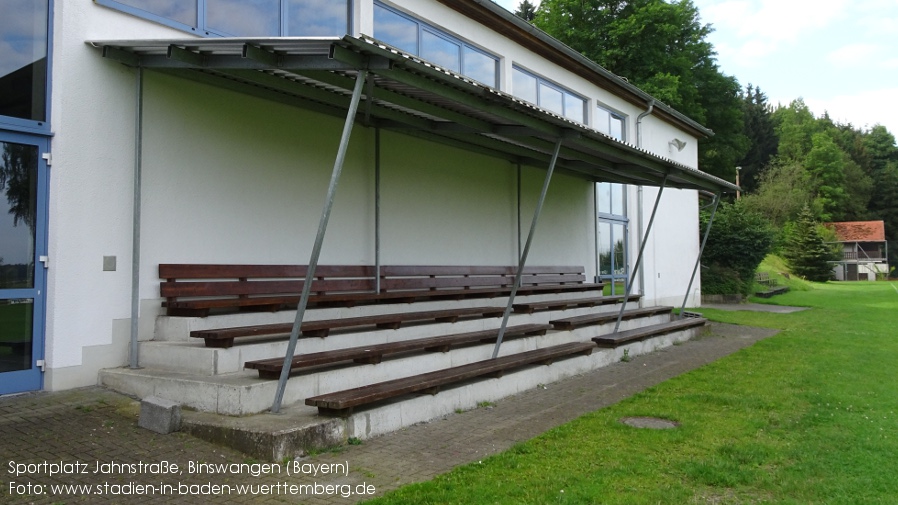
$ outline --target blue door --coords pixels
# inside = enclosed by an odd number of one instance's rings
[[[48,141],[42,137],[0,131],[0,394],[4,394],[41,389],[44,352],[45,270],[46,241],[48,170],[43,154],[48,152]]]

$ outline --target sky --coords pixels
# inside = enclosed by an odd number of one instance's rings
[[[708,38],[718,53],[717,60],[722,72],[736,78],[744,88],[749,83],[759,86],[772,105],[788,105],[793,99],[802,98],[816,117],[828,112],[835,121],[866,129],[880,123],[898,137],[898,0],[693,0],[700,13],[702,23],[711,24],[715,31]],[[497,0],[499,4],[512,11],[518,6],[519,0]]]

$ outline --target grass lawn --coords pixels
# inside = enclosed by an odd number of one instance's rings
[[[475,504],[479,503],[550,504],[898,504],[898,307],[898,282],[813,284],[807,291],[793,291],[775,298],[775,303],[813,307],[803,312],[780,314],[702,310],[711,320],[783,329],[780,334],[714,363],[661,384],[606,409],[598,410],[484,461],[460,467],[429,482],[407,486],[369,504]],[[682,423],[676,430],[644,430],[628,427],[617,422],[623,416],[659,416]]]

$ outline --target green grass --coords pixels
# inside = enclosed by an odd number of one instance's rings
[[[606,409],[596,411],[491,458],[458,468],[427,483],[406,486],[370,504],[467,504],[471,503],[650,504],[892,504],[898,502],[898,344],[898,283],[812,284],[813,290],[791,292],[777,297],[776,303],[813,307],[803,312],[780,314],[702,310],[712,320],[783,329],[778,335],[721,360],[658,385]],[[617,420],[626,416],[657,416],[682,423],[674,430],[642,430],[624,426]]]

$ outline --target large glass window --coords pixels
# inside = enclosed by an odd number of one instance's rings
[[[425,59],[451,71],[458,72],[461,70],[461,45],[441,36],[429,30],[423,30],[421,36],[421,45],[420,56]]]
[[[11,299],[3,293],[20,293],[35,286],[34,263],[36,242],[37,182],[38,153],[35,146],[8,142],[0,142],[0,373],[30,369],[32,365],[31,358],[33,326],[33,299],[19,298]]]
[[[624,135],[624,117],[601,106],[597,106],[595,121],[595,128],[599,131],[619,140],[625,140]]]
[[[0,122],[12,122],[23,126],[45,128],[47,118],[48,32],[49,9],[48,0],[3,0],[0,16]]]
[[[498,87],[498,58],[434,27],[379,3],[374,4],[374,37],[402,51],[422,58],[437,65],[493,87]]]
[[[625,212],[626,202],[626,185],[611,183],[598,183],[596,187],[597,195],[597,234],[598,268],[600,280],[606,283],[606,292],[610,294],[621,294],[625,293],[628,278],[627,251],[627,240],[628,220]]]
[[[206,0],[206,25],[208,29],[237,36],[278,36],[280,29],[280,13],[279,0]]]
[[[258,37],[277,36],[342,36],[350,32],[349,26],[351,0],[93,0],[97,3],[178,28],[210,35]]]
[[[350,2],[346,0],[289,0],[287,6],[287,36],[327,36],[342,35],[349,32]]]
[[[586,100],[570,91],[549,81],[517,67],[514,67],[512,81],[514,95],[521,99],[532,103],[544,109],[580,123],[586,123]]]

